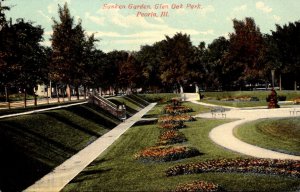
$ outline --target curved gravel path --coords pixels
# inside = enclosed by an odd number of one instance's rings
[[[243,124],[247,122],[252,121],[263,118],[289,117],[300,117],[300,110],[300,106],[295,106],[291,107],[274,109],[254,109],[243,109],[223,107],[227,108],[225,113],[227,118],[234,119],[238,119],[238,120],[215,127],[209,134],[209,136],[213,141],[219,145],[231,150],[247,155],[259,158],[284,159],[300,160],[300,156],[291,155],[273,151],[252,145],[244,142],[236,138],[233,134],[233,129],[239,125]],[[226,116],[217,115],[213,117],[211,113],[203,113],[195,116],[195,117],[210,118],[223,118]],[[207,105],[207,104],[201,102],[195,101],[190,101],[196,104]],[[210,106],[221,107],[219,106],[213,105],[209,104]],[[299,111],[297,114],[295,111]]]

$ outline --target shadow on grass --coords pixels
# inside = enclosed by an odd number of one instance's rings
[[[126,111],[130,113],[130,114],[134,114],[138,112],[138,111],[126,105]],[[111,101],[115,104],[118,105],[122,105],[123,103],[119,101],[112,98],[112,99],[109,100]]]
[[[92,136],[100,137],[102,135],[96,132],[97,131],[90,130],[84,127],[78,125],[68,119],[62,115],[59,114],[55,112],[48,112],[44,114],[46,114],[46,115],[51,117],[71,127],[78,130],[84,132],[82,133],[88,134]]]
[[[21,191],[32,184],[38,179],[44,175],[51,171],[52,167],[40,161],[35,158],[30,156],[20,149],[20,147],[13,143],[10,138],[6,138],[4,134],[0,133],[0,148],[1,160],[0,183],[0,188],[2,192],[10,192]]]
[[[140,107],[140,108],[144,108],[145,106],[142,104],[127,96],[124,96],[126,97],[122,97],[127,101],[130,102]]]
[[[115,117],[97,106],[93,106],[92,104],[87,104],[85,105],[79,106],[75,106],[71,108],[66,108],[65,110],[69,111],[88,120],[97,124],[102,125],[106,128],[111,129],[115,127],[120,121],[120,120]],[[107,117],[112,120],[110,122],[108,119],[102,118],[99,115],[99,114]]]
[[[74,183],[79,183],[84,181],[91,180],[98,178],[100,174],[102,174],[108,172],[112,170],[112,168],[106,169],[96,168],[94,169],[88,170],[84,170],[78,175],[70,182],[71,184]]]

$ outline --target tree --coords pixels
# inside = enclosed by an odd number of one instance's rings
[[[282,63],[282,72],[287,76],[286,80],[289,82],[291,78],[294,82],[294,88],[296,91],[297,87],[297,81],[300,81],[299,75],[300,71],[300,35],[299,37],[300,31],[300,22],[298,21],[297,21],[293,23],[290,23],[287,25],[282,26],[276,25],[276,31],[272,31],[272,40],[278,50],[278,57],[279,63]]]
[[[141,69],[139,73],[142,76],[143,80],[141,85],[144,89],[144,91],[149,89],[152,90],[158,91],[162,86],[160,78],[160,70],[159,70],[161,54],[160,50],[161,42],[157,42],[152,45],[147,45],[141,46],[141,47],[140,51],[136,54],[136,58],[140,65]]]
[[[264,45],[263,42],[263,37],[260,31],[259,27],[257,27],[253,18],[245,18],[245,20],[241,21],[234,19],[233,21],[234,33],[229,34],[230,40],[229,38],[230,44],[228,53],[224,56],[225,68],[225,72],[229,74],[230,80],[236,85],[243,86],[247,82],[254,82],[258,79],[262,77],[262,71],[263,67],[262,62],[261,51]]]
[[[166,36],[166,39],[162,41],[161,54],[161,62],[160,69],[161,73],[160,77],[163,83],[169,87],[175,86],[175,87],[179,86],[181,89],[183,84],[190,80],[190,77],[188,71],[190,65],[192,61],[191,59],[194,51],[189,35],[180,33],[176,33],[173,37]]]
[[[229,47],[229,41],[223,36],[216,39],[210,44],[208,45],[207,54],[207,63],[206,67],[207,73],[207,78],[206,78],[208,85],[210,85],[212,89],[216,90],[217,89],[221,90],[225,88],[229,87],[230,83],[232,83],[227,80],[229,79],[228,75],[224,70],[225,62],[224,64],[223,58],[228,51]]]
[[[54,23],[53,28],[53,34],[51,38],[52,42],[53,55],[52,60],[50,74],[51,79],[56,82],[61,82],[67,86],[67,95],[69,100],[71,100],[70,85],[74,84],[78,94],[78,87],[81,82],[81,77],[83,65],[84,65],[83,60],[84,46],[86,42],[85,39],[84,32],[81,26],[81,22],[74,26],[74,19],[71,15],[66,2],[64,7],[59,6],[58,15],[59,13],[60,22],[53,19]]]

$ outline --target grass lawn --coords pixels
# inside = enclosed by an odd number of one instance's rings
[[[203,92],[201,93],[205,96],[203,100],[200,100],[203,102],[212,104],[228,106],[241,108],[242,107],[252,107],[263,106],[267,107],[268,103],[266,102],[266,98],[270,92],[271,91],[229,91],[227,92]],[[277,91],[278,96],[286,96],[286,100],[288,101],[293,99],[299,97],[300,93],[300,91]],[[238,101],[223,101],[220,99],[229,98],[241,97],[242,96],[256,97],[260,100],[258,101],[248,101],[250,102],[242,101],[244,102]]]
[[[55,167],[105,133],[117,125],[121,121],[109,115],[101,109],[96,106],[88,104],[84,104],[61,109],[28,115],[21,116],[2,119],[0,121],[0,151],[1,155],[0,188],[3,191],[20,191],[30,185],[45,174],[49,172]]]
[[[240,108],[245,107],[256,107],[263,106],[267,107],[268,105],[268,103],[264,100],[263,102],[262,100],[258,101],[242,101],[244,102],[238,101],[227,101],[213,100],[209,100],[205,99],[200,101],[203,102],[211,104],[227,106],[232,107],[236,107]]]
[[[134,159],[134,154],[147,147],[154,146],[157,142],[160,131],[156,124],[152,124],[140,126],[135,126],[130,129],[115,142],[105,153],[100,156],[87,167],[62,190],[65,191],[161,191],[170,190],[180,183],[190,182],[196,180],[203,180],[216,183],[222,186],[228,191],[282,191],[293,190],[300,186],[299,179],[288,177],[270,175],[256,174],[220,173],[209,173],[185,175],[170,177],[166,177],[164,172],[171,166],[187,163],[224,158],[249,158],[245,156],[225,149],[213,143],[208,137],[209,131],[218,125],[231,121],[222,119],[197,119],[197,121],[184,123],[188,126],[180,130],[189,140],[185,143],[190,146],[195,147],[202,153],[202,155],[173,162],[150,163],[144,163]],[[150,113],[153,115],[161,110],[162,106],[158,104]]]
[[[245,124],[234,130],[235,135],[240,139],[248,143],[263,147],[263,148],[267,148],[272,150],[291,154],[300,155],[300,118],[281,118],[279,119],[267,119],[259,120]]]

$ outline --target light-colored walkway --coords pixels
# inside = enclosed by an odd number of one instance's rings
[[[54,192],[59,191],[87,166],[102,153],[117,139],[136,122],[140,120],[143,115],[145,114],[157,104],[155,103],[151,103],[146,107],[124,122],[120,124],[110,131],[79,152],[54,169],[53,171],[46,175],[24,191],[45,192]]]
[[[0,119],[11,117],[13,117],[18,116],[31,114],[40,112],[52,110],[57,109],[66,108],[71,106],[80,105],[87,103],[87,101],[83,101],[85,102],[80,102],[71,104],[61,105],[55,107],[51,107],[43,109],[39,109],[25,112],[17,113],[6,115],[4,115],[0,116]]]
[[[290,155],[273,151],[252,145],[244,142],[234,137],[233,133],[233,129],[238,126],[247,122],[252,121],[263,118],[291,117],[299,117],[300,113],[293,113],[294,110],[300,110],[299,106],[295,106],[292,108],[264,109],[232,109],[226,112],[226,118],[235,119],[240,119],[235,121],[221,125],[215,128],[209,133],[209,137],[217,144],[233,151],[234,151],[251,156],[261,158],[284,159],[289,159],[300,160],[300,156]],[[211,113],[205,113],[201,114],[195,116],[197,117],[208,118],[212,118]],[[192,103],[201,104],[200,102],[194,101]]]

